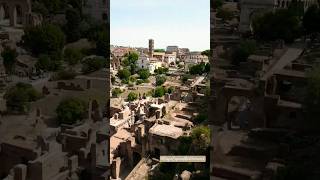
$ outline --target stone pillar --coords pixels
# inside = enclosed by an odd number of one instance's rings
[[[9,7],[9,9],[10,13],[9,11],[10,17],[10,26],[11,26],[15,27],[17,24],[17,11],[16,6],[13,6]]]
[[[91,178],[92,180],[95,179],[96,174],[97,158],[97,148],[95,143],[93,144],[91,144],[90,152],[91,158]]]
[[[81,148],[79,152],[79,156],[78,163],[80,166],[84,166],[86,164],[86,160],[87,156],[86,157],[86,152],[85,148]]]
[[[91,156],[91,165],[92,169],[95,169],[96,167],[96,163],[97,159],[96,154],[97,154],[96,149],[96,144],[91,144],[90,152]]]
[[[92,103],[91,99],[89,99],[89,103],[88,112],[88,117],[89,123],[91,121],[92,117]]]
[[[4,20],[5,16],[5,10],[3,5],[0,5],[0,21]]]
[[[14,167],[14,180],[26,180],[27,168],[27,166],[23,164],[20,164]]]
[[[132,168],[133,164],[133,151],[131,145],[131,140],[127,140],[126,143],[127,147],[126,145],[127,151],[127,156],[129,163],[129,164]]]
[[[170,95],[171,94],[167,93],[165,95],[165,100],[169,102],[170,100]]]
[[[155,114],[156,114],[156,119],[160,119],[161,115],[161,111],[159,110],[157,110]]]
[[[118,179],[120,174],[120,169],[121,161],[120,157],[118,157],[112,161],[111,170],[111,177],[114,179]]]
[[[77,170],[78,166],[78,156],[75,155],[71,157],[68,159],[68,169],[70,172],[71,173],[72,173]]]

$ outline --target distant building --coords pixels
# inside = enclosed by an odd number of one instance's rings
[[[113,57],[117,58],[121,58],[125,56],[127,53],[133,52],[137,51],[133,48],[125,47],[113,47],[111,51],[111,52],[113,55]]]
[[[176,64],[176,61],[177,57],[175,52],[169,54],[165,54],[164,61],[169,65],[173,64],[171,63]]]
[[[192,52],[186,57],[185,62],[185,71],[188,71],[191,66],[201,63],[207,63],[209,62],[209,58],[207,56],[203,55],[201,55],[201,52]]]
[[[149,39],[149,57],[152,58],[154,53],[154,40],[153,39]]]
[[[138,68],[143,69],[148,69],[150,73],[152,73],[153,74],[155,69],[159,69],[157,68],[162,67],[162,62],[157,60],[156,58],[150,58],[145,54],[141,53],[137,62],[137,64]]]
[[[154,52],[153,54],[153,58],[157,59],[157,60],[162,62],[166,59],[165,58],[166,53],[164,52]]]
[[[147,68],[148,68],[150,61],[149,57],[145,54],[144,53],[140,53],[139,59],[137,60],[137,64],[138,68],[142,69]]]
[[[176,52],[177,55],[179,55],[179,47],[177,46],[167,46],[166,51],[166,53],[171,53]]]

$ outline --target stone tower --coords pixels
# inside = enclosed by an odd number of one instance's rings
[[[149,39],[149,57],[152,58],[153,57],[154,49],[154,40],[153,39]]]

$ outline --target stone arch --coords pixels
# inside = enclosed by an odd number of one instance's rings
[[[13,11],[14,13],[14,17],[16,20],[15,19],[15,24],[18,24],[16,25],[20,24],[22,25],[24,20],[23,19],[23,10],[20,4],[16,4],[14,7]]]
[[[213,116],[212,123],[217,125],[221,125],[225,123],[227,123],[228,130],[229,129],[231,129],[231,120],[229,117],[229,113],[228,111],[231,98],[236,96],[243,97],[247,98],[251,103],[252,110],[250,110],[250,120],[248,117],[249,126],[250,128],[255,127],[259,127],[264,126],[265,122],[265,117],[263,109],[263,96],[259,95],[259,94],[255,88],[245,88],[230,86],[225,86],[221,87],[220,85],[221,88],[215,90],[216,94],[214,99],[210,105],[213,110],[212,113],[214,113]]]
[[[29,0],[0,0],[0,4],[6,4],[8,8],[8,12],[10,21],[9,25],[12,26],[17,26],[17,24],[26,25],[27,23],[27,18],[28,14],[31,14],[31,1]]]
[[[10,12],[8,4],[3,2],[3,3],[0,4],[0,21],[8,20],[9,22],[10,16]]]
[[[288,8],[289,7],[289,3],[291,2],[287,1],[286,2],[286,7]]]

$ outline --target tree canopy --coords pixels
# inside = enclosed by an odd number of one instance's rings
[[[94,72],[103,68],[107,66],[106,65],[107,63],[105,58],[99,57],[94,57],[96,58],[91,58],[87,59],[82,62],[82,72],[86,74],[89,73]]]
[[[232,64],[237,65],[239,65],[240,62],[244,62],[247,61],[248,57],[256,51],[257,47],[256,42],[251,40],[246,40],[248,41],[242,41],[233,51],[231,55]]]
[[[78,98],[69,98],[62,101],[61,101],[56,110],[58,122],[61,124],[68,124],[70,125],[82,120],[86,117],[87,111],[87,103],[84,101]]]
[[[210,72],[210,64],[208,63],[199,63],[201,64],[197,64],[190,67],[189,70],[190,74],[195,75],[203,75],[201,74]]]
[[[138,71],[139,77],[139,78],[144,80],[149,78],[150,74],[149,70],[147,69],[141,69]]]
[[[158,75],[157,77],[156,75],[156,86],[160,86],[164,84],[166,81],[166,77],[162,75]]]
[[[30,107],[30,102],[38,100],[41,96],[41,94],[33,88],[33,86],[29,84],[21,83],[17,83],[17,84],[6,91],[5,96],[4,96],[7,101],[6,104],[9,111],[13,111],[20,112],[24,113],[28,111]]]
[[[66,33],[68,43],[69,42],[73,42],[79,40],[81,36],[80,28],[81,19],[81,15],[79,11],[79,10],[72,8],[68,8],[66,11],[66,18],[67,22],[64,28],[65,33]]]
[[[59,52],[61,53],[65,43],[65,36],[63,32],[60,28],[61,27],[51,24],[47,24],[45,23],[39,26],[29,27],[25,28],[25,33],[22,38],[23,44],[26,48],[31,50],[33,53],[37,55],[42,54],[51,54]]]
[[[217,11],[216,17],[221,18],[223,21],[232,20],[233,16],[232,10],[231,12],[229,9],[225,8],[219,8]]]
[[[319,127],[318,125],[320,124],[318,120],[319,115],[320,115],[319,111],[320,103],[320,67],[316,67],[315,69],[308,73],[307,88],[306,97],[305,101],[308,118],[310,124],[308,125],[311,127]]]
[[[16,61],[17,53],[15,49],[12,49],[8,47],[7,47],[2,51],[1,55],[3,59],[3,64],[5,68],[7,73],[10,74],[14,71],[14,66]]]
[[[81,50],[70,48],[66,48],[64,51],[64,59],[69,65],[73,65],[78,64],[83,57],[83,55],[81,51]]]
[[[126,68],[123,69],[118,71],[118,77],[123,80],[125,79],[128,80],[131,75],[130,71]]]
[[[299,37],[301,34],[301,30],[300,21],[299,17],[292,13],[290,10],[286,9],[280,9],[282,10],[277,10],[274,12],[269,12],[259,16],[257,16],[254,18],[252,23],[253,31],[256,37],[263,40],[270,41],[281,39],[289,43],[293,42],[295,38]]]
[[[164,87],[160,86],[156,87],[156,89],[154,91],[154,92],[153,96],[156,97],[160,97],[164,96],[167,91]]]
[[[169,68],[164,67],[160,67],[154,70],[155,75],[156,74],[166,74],[169,70]]]
[[[314,22],[320,22],[320,10],[317,5],[313,5],[308,8],[303,17],[303,25],[306,31],[306,33],[311,34],[319,33],[320,31],[320,24]]]
[[[114,97],[118,97],[122,92],[123,91],[119,88],[115,88],[112,90],[112,94]]]
[[[130,92],[128,95],[127,99],[129,100],[127,101],[131,101],[129,102],[134,101],[138,99],[138,94],[134,92]]]

